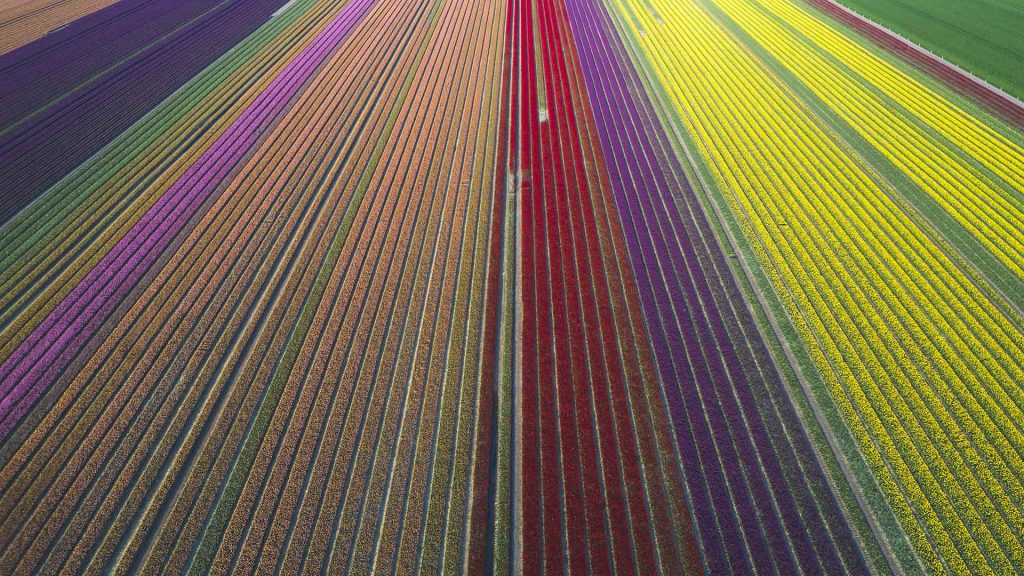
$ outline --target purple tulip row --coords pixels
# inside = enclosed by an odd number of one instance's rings
[[[595,0],[568,0],[567,7],[598,128],[656,362],[673,423],[704,561],[710,573],[750,573],[768,569],[782,573],[836,573],[867,568],[847,523],[816,459],[729,267],[725,255],[677,157],[607,12]]]
[[[62,29],[0,57],[0,72],[6,80],[0,87],[0,99],[5,105],[0,111],[0,126],[8,127],[84,82],[151,45],[177,29],[191,26],[193,20],[205,12],[218,9],[229,2],[224,0],[213,3],[191,0],[176,2],[168,0],[124,0],[74,22]]]
[[[280,117],[301,87],[328,58],[376,0],[353,0],[302,53],[283,70],[237,119],[155,204],[0,366],[0,438],[5,437],[35,401],[58,376],[111,312],[150,269],[162,252],[185,227],[211,195],[256,142]]]
[[[0,202],[0,223],[7,222],[15,214],[263,23],[285,0],[227,0],[211,8],[209,3],[129,0],[115,4],[38,41],[0,58],[0,132]]]

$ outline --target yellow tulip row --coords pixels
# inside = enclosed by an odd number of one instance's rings
[[[764,0],[764,5],[785,19],[788,24],[828,50],[831,54],[873,85],[882,87],[910,112],[925,122],[932,128],[1011,184],[1019,191],[1024,190],[1024,145],[1021,138],[1012,139],[996,130],[983,119],[971,114],[856,42],[848,35],[818,17],[803,4],[789,0]]]
[[[934,136],[910,117],[911,111],[934,109],[939,95],[927,100],[906,90],[910,77],[878,78],[878,84],[869,85],[859,68],[871,69],[870,61],[885,62],[848,40],[842,44],[811,36],[817,29],[796,16],[804,13],[792,7],[791,0],[725,0],[714,3],[872,145],[948,212],[1019,277],[1024,278],[1024,203],[1020,194],[1024,187],[1019,177],[1024,173],[1024,150],[1005,139],[996,141],[1004,147],[990,147],[985,139],[954,128],[945,131],[948,137]],[[1014,185],[989,176],[971,164],[972,160],[1011,180],[1018,180],[1019,191]],[[949,115],[945,124],[931,123],[938,133],[968,114],[952,107],[960,116]],[[785,19],[786,28],[778,18],[793,16],[794,22]],[[807,36],[815,38],[814,43],[806,41]]]
[[[954,381],[965,379],[969,389],[974,389],[979,385],[975,379],[969,377],[965,378],[962,376],[952,376],[946,373],[942,374],[943,379]],[[987,431],[991,435],[993,435],[994,440],[999,446],[1000,453],[1008,454],[1013,454],[1014,452],[1010,450],[1008,446],[1000,441],[1004,440],[989,427]],[[986,425],[991,426],[996,424],[987,418],[984,412],[978,411],[974,412],[981,414],[982,426]],[[1016,412],[1014,415],[1014,421],[1019,421],[1019,416]],[[1019,456],[1016,456],[1012,459],[1019,464]],[[942,354],[949,354],[948,349],[943,349]],[[968,393],[967,399],[969,403],[973,400]],[[961,422],[966,421],[962,418],[957,418],[956,421]],[[988,412],[991,412],[990,407]]]
[[[1024,498],[1022,454],[1024,394],[1012,382],[1024,381],[1024,337],[891,198],[881,181],[698,1],[616,0],[611,5],[622,12],[666,92],[778,293],[908,536],[929,570],[963,573],[1010,573],[1024,566],[1020,512]]]

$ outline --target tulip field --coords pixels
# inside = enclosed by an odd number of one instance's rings
[[[1011,2],[984,1],[971,11],[936,3],[934,24],[879,0],[15,0],[0,4],[0,574],[1024,574],[1024,104],[995,80],[1013,73],[1015,39],[1000,23],[1024,16]],[[969,36],[991,24],[1000,33],[975,54],[942,25]]]
[[[915,0],[908,2],[893,0],[840,0],[842,7],[848,11],[863,15],[905,37],[938,56],[965,68],[1018,98],[1024,96],[1024,70],[1019,64],[1024,55],[1024,36],[1018,32],[1024,25],[1024,12],[1018,4],[996,0],[984,0],[978,3],[963,3],[952,0]]]
[[[0,5],[0,55],[41,37],[54,30],[114,3],[117,0],[86,0],[71,2],[56,0],[16,0]]]

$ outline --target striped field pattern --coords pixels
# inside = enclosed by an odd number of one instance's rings
[[[69,2],[65,0],[11,0],[0,6],[0,55],[9,52],[89,14],[115,3],[118,0],[85,0]]]
[[[17,0],[0,12],[0,574],[152,574],[1013,574],[1024,568],[1024,104],[829,0],[127,0],[113,2]]]

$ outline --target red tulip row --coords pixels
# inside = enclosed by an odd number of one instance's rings
[[[699,568],[686,511],[683,530],[673,524],[674,507],[684,507],[672,446],[658,445],[668,422],[651,367],[651,352],[641,325],[635,323],[638,308],[636,288],[625,257],[622,236],[563,5],[544,0],[534,9],[529,2],[516,3],[518,23],[516,53],[521,70],[515,105],[520,111],[520,136],[522,288],[522,558],[525,573],[678,573]]]

